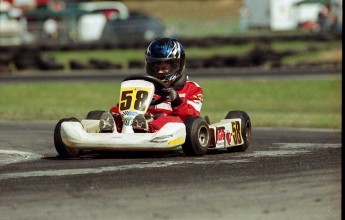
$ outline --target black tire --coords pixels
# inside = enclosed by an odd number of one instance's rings
[[[242,111],[229,111],[225,118],[225,119],[229,119],[240,118],[241,120],[241,132],[244,143],[241,145],[237,146],[233,148],[229,148],[229,150],[233,150],[234,149],[240,151],[244,151],[249,147],[251,136],[251,122],[250,118],[246,112]]]
[[[73,118],[64,118],[59,121],[55,127],[54,132],[54,144],[57,151],[60,157],[64,159],[73,158],[75,158],[79,156],[80,152],[78,149],[73,149],[68,146],[62,141],[61,132],[61,125],[63,122],[70,121],[74,121],[79,122],[79,120],[75,118],[71,117]]]
[[[87,114],[86,119],[89,119],[100,120],[101,116],[105,111],[101,110],[93,110],[95,111],[91,111]]]
[[[205,155],[209,147],[210,143],[210,132],[209,127],[207,123],[203,118],[199,117],[192,117],[187,119],[184,123],[186,127],[186,138],[185,142],[182,146],[185,155],[190,156],[201,156]]]

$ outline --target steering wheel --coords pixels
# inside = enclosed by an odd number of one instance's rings
[[[164,90],[162,89],[167,89],[170,87],[167,85],[161,80],[155,77],[148,75],[133,75],[125,78],[123,81],[136,80],[144,80],[153,83],[155,87],[155,91],[154,94],[156,94],[160,96],[160,98],[154,99],[151,101],[150,105],[156,105],[161,103],[166,100],[166,93],[162,91]]]

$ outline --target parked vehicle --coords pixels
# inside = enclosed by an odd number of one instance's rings
[[[339,14],[343,13],[338,10],[342,8],[342,0],[284,0],[280,1],[274,0],[243,0],[243,7],[240,11],[245,11],[240,18],[243,25],[244,22],[247,28],[260,29],[269,29],[273,31],[290,31],[299,28],[307,30],[311,30],[315,29],[319,13],[322,9],[323,4],[332,4],[337,10]]]
[[[34,11],[27,12],[25,15],[28,23],[28,29],[35,37],[37,43],[42,44],[67,45],[77,43],[105,43],[117,45],[132,45],[138,42],[149,41],[159,36],[164,35],[165,27],[161,21],[153,17],[134,12],[130,13],[128,9],[123,3],[117,2],[108,2],[85,2],[67,7],[58,11],[47,8],[38,8]],[[47,29],[44,28],[48,21],[51,25],[55,21],[55,31],[47,31],[53,28]]]
[[[98,2],[83,2],[78,4],[79,8],[86,11],[94,13],[101,13],[105,16],[107,20],[121,19],[122,20],[127,19],[129,15],[129,11],[126,5],[125,6],[122,2],[110,1],[102,1]]]
[[[122,20],[110,20],[106,23],[101,40],[107,43],[124,44],[124,45],[133,43],[146,41],[147,42],[151,41],[156,38],[160,36],[165,35],[165,27],[163,23],[159,19],[143,14],[139,12],[131,12],[128,19]]]
[[[78,26],[78,40],[81,42],[101,42],[109,44],[115,44],[120,45],[133,44],[137,42],[150,41],[159,36],[164,35],[165,30],[165,26],[159,19],[143,14],[139,12],[131,11],[121,2],[114,2],[105,1],[101,2],[84,2],[79,4],[80,9],[90,12],[89,14],[84,15],[79,19]]]
[[[20,45],[22,41],[21,34],[22,32],[22,28],[19,20],[18,20],[12,16],[11,17],[11,12],[13,9],[9,2],[0,1],[0,46],[9,46]]]
[[[70,44],[78,41],[78,36],[77,29],[78,21],[81,16],[89,13],[89,12],[82,10],[75,6],[70,6],[58,11],[47,8],[42,7],[35,10],[26,12],[24,15],[27,21],[28,31],[33,34],[36,44]],[[54,25],[55,33],[53,34],[46,27],[48,22],[51,24],[55,23]]]

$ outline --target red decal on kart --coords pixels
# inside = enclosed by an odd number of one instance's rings
[[[231,133],[229,132],[226,133],[226,139],[229,146],[231,142]]]
[[[217,143],[219,141],[224,141],[225,135],[225,127],[219,127],[218,129],[217,127],[216,134],[216,139]]]

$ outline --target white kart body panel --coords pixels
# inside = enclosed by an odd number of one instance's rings
[[[241,131],[241,119],[239,118],[237,119],[224,119],[217,123],[214,123],[209,126],[211,135],[211,140],[210,149],[230,148],[235,146],[242,145],[244,142]]]
[[[61,134],[63,142],[69,147],[84,150],[99,150],[122,151],[158,151],[171,150],[184,144],[186,136],[186,129],[184,123],[168,123],[159,131],[155,133],[117,133],[115,130],[114,133],[99,133],[99,120],[94,120],[86,119],[79,122],[63,122],[61,126]],[[210,143],[210,149],[221,149],[233,147],[241,145],[244,143],[241,132],[241,119],[224,119],[219,122],[209,125],[211,142]]]
[[[123,120],[122,133],[134,133],[132,126],[132,122],[136,115],[141,114],[145,114],[149,106],[154,94],[155,89],[154,85],[150,82],[142,80],[132,80],[128,81],[121,82],[120,98],[119,105],[119,111]]]
[[[101,150],[134,151],[155,151],[170,150],[182,145],[185,141],[186,131],[184,123],[167,123],[162,129],[155,133],[116,133],[118,132],[110,133],[89,133],[97,130],[99,120],[83,120],[82,123],[76,122],[63,122],[61,125],[61,134],[63,142],[69,147],[78,149]],[[86,128],[83,127],[84,124]]]

